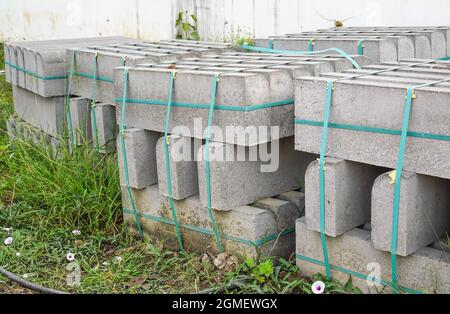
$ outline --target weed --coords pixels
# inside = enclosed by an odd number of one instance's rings
[[[188,11],[180,11],[178,13],[175,25],[176,29],[176,39],[181,39],[194,40],[198,41],[200,38],[198,31],[198,17],[194,14],[189,14]]]

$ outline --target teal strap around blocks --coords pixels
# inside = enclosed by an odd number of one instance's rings
[[[391,135],[401,135],[401,130],[395,130],[391,129],[370,127],[357,125],[339,123],[335,123],[329,122],[329,128],[338,129],[357,131],[364,132],[373,133],[377,133]],[[446,141],[450,141],[450,135],[444,135],[429,133],[408,131],[407,134],[408,137],[412,137],[419,138],[437,140]],[[302,119],[295,119],[294,122],[295,124],[312,126],[319,127],[323,127],[323,121],[318,121]]]
[[[42,76],[32,71],[26,69],[17,65],[13,64],[8,61],[4,61],[6,62],[4,63],[10,67],[36,78],[42,80],[53,80],[66,79],[67,77],[66,75],[52,76]]]
[[[209,146],[211,137],[213,116],[218,83],[220,75],[216,74],[213,79],[211,91],[211,98],[208,119],[207,133],[205,139],[205,158],[206,178],[207,200],[208,209],[212,225],[216,239],[220,252],[223,252],[223,249],[220,238],[215,221],[213,213],[211,198],[210,168],[209,157]]]
[[[329,262],[325,230],[325,178],[324,171],[325,157],[327,144],[329,119],[332,99],[333,85],[333,81],[327,81],[327,95],[324,113],[324,119],[322,133],[320,152],[319,167],[319,182],[320,204],[320,229],[322,246],[324,261],[325,268],[327,277],[330,278],[331,274]]]
[[[268,44],[269,47],[267,48],[272,49],[273,49],[273,39],[269,38],[268,43],[269,41],[269,46]]]
[[[72,149],[76,148],[75,147],[75,141],[73,131],[72,119],[71,116],[70,99],[72,84],[72,80],[74,69],[76,56],[75,55],[75,50],[73,50],[71,54],[71,59],[69,67],[67,85],[66,106],[67,121],[69,134],[69,139]]]
[[[308,49],[309,52],[313,52],[314,51],[315,39],[313,38],[309,40]]]
[[[126,127],[125,123],[126,105],[125,100],[122,104],[121,111],[120,136],[121,146],[122,150],[123,164],[125,181],[126,189],[127,189],[133,212],[138,230],[141,238],[143,238],[143,233],[142,228],[139,221],[139,217],[137,211],[131,187],[129,183],[129,176],[127,158],[125,140],[125,131]],[[123,98],[125,99],[127,94],[128,76],[128,68],[125,68],[123,74]]]
[[[91,113],[94,132],[95,147],[97,152],[99,152],[100,148],[99,141],[97,123],[96,111],[95,107],[96,105],[95,101],[96,95],[96,80],[98,69],[97,63],[98,59],[98,55],[99,54],[95,53],[93,59],[93,65],[92,63],[93,71],[93,76],[94,78],[92,82],[91,89],[91,100],[90,98],[91,106]]]
[[[330,269],[337,271],[365,280],[369,280],[375,283],[386,286],[392,287],[391,282],[386,280],[376,278],[342,267],[330,264]],[[322,261],[306,256],[300,254],[296,254],[296,259],[321,266],[324,266],[324,263]],[[423,292],[418,290],[413,289],[402,286],[398,286],[399,290],[412,294],[423,294]]]
[[[75,76],[80,77],[89,78],[98,81],[106,82],[107,83],[114,83],[114,80],[111,78],[103,76],[95,76],[91,74],[77,71],[73,73]]]
[[[445,60],[450,60],[450,56],[446,56],[448,57],[439,58],[438,60],[447,61]]]
[[[362,38],[360,41],[359,39],[358,46],[358,54],[360,55],[364,55],[364,50],[365,46],[364,41]]]
[[[361,66],[348,54],[342,50],[338,48],[332,48],[314,51],[296,51],[284,50],[272,49],[261,47],[257,47],[246,45],[242,45],[241,48],[244,49],[252,51],[264,52],[269,53],[287,54],[298,55],[307,55],[322,54],[328,52],[335,52],[341,55],[346,59],[357,69],[361,69]]]
[[[215,110],[234,111],[248,112],[258,110],[275,107],[281,106],[292,105],[294,104],[294,98],[285,100],[267,103],[259,104],[248,106],[239,106],[219,105],[215,105],[214,108]],[[162,106],[167,106],[167,101],[155,100],[132,99],[126,98],[125,101],[128,103],[133,104],[153,105]],[[197,104],[185,103],[173,102],[171,107],[176,107],[198,109],[210,109],[210,104]],[[123,98],[115,98],[115,102],[123,102],[124,100]]]
[[[257,248],[262,246],[281,237],[292,233],[295,231],[295,227],[291,227],[284,230],[278,233],[272,234],[255,241],[253,241],[239,237],[226,234],[220,233],[220,237],[223,239],[228,240],[239,243],[249,246]],[[215,236],[215,231],[204,228],[187,224],[179,224],[180,228],[192,231],[211,236]],[[167,224],[174,225],[174,222],[167,218],[143,213],[138,213],[139,217],[150,220],[155,222]],[[134,215],[134,211],[124,208],[123,211],[125,214],[129,214]]]
[[[171,105],[173,96],[173,91],[175,75],[173,71],[170,74],[169,90],[169,94],[167,108],[166,120],[164,136],[165,156],[165,160],[167,179],[167,189],[172,216],[173,222],[174,220],[175,229],[180,250],[182,251],[184,250],[183,243],[180,231],[176,212],[175,207],[173,200],[172,193],[172,189],[171,172],[169,154],[169,140],[168,136],[170,120],[171,109]]]

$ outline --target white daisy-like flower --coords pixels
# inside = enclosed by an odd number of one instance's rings
[[[29,276],[27,273],[23,275],[23,278],[27,279]]]
[[[21,253],[20,252],[16,252],[16,256],[19,257],[21,256]]]
[[[72,233],[77,236],[81,235],[81,231],[79,230],[73,230]]]
[[[321,281],[317,281],[313,283],[311,287],[313,293],[316,294],[322,294],[325,290],[325,283]]]
[[[75,258],[75,254],[70,252],[68,253],[67,253],[66,257],[69,262],[72,262]]]
[[[5,246],[6,245],[10,245],[13,241],[13,237],[9,236],[11,237],[7,237],[4,241]]]
[[[122,257],[120,256],[116,256],[116,260],[119,264],[122,260]]]

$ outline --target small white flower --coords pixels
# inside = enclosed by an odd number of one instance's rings
[[[24,274],[23,277],[24,278],[26,279],[30,276],[28,274]]]
[[[103,266],[107,266],[110,264],[106,261],[102,263]]]
[[[313,283],[311,287],[313,293],[316,294],[322,294],[325,290],[325,283],[321,281],[317,281]]]
[[[7,237],[4,241],[5,246],[6,245],[10,245],[13,241],[13,237],[9,236],[11,237]]]
[[[74,254],[70,252],[68,253],[67,253],[66,257],[69,262],[72,262],[75,258],[75,254]]]
[[[77,236],[81,235],[81,231],[79,230],[73,230],[72,233]]]
[[[21,254],[20,252],[16,252],[16,256],[18,257],[22,255]]]
[[[116,259],[116,260],[119,264],[122,260],[122,257],[121,256],[117,256]]]

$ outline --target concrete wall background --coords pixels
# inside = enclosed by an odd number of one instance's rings
[[[107,35],[122,35],[151,40],[175,37],[175,17],[181,9],[198,15],[200,37],[204,40],[215,40],[232,39],[245,35],[256,37],[289,33],[332,26],[333,22],[322,18],[339,19],[352,18],[346,22],[344,26],[385,25],[450,25],[450,0],[444,0],[305,0],[0,0],[0,40],[29,40]]]

